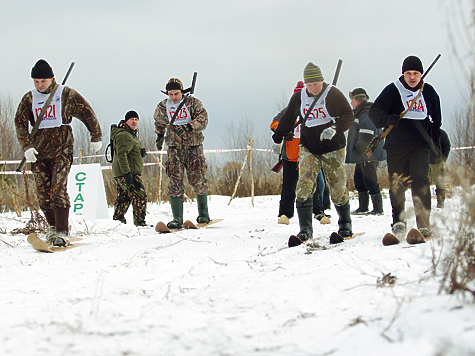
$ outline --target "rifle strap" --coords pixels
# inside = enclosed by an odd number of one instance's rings
[[[36,135],[40,125],[45,113],[46,113],[48,107],[49,107],[52,100],[59,86],[60,85],[56,83],[54,87],[52,88],[51,92],[44,105],[34,125],[30,134],[31,139],[32,138]]]

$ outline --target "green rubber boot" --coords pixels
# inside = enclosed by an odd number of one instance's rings
[[[174,197],[170,196],[169,199],[170,199],[170,203],[173,216],[173,220],[168,223],[167,227],[171,229],[181,229],[183,226],[183,198]]]
[[[198,215],[197,222],[200,223],[204,223],[206,224],[210,222],[210,220],[208,210],[207,197],[207,193],[205,193],[201,195],[196,195],[197,204],[199,216]]]

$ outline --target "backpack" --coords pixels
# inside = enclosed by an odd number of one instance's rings
[[[105,152],[105,158],[107,162],[112,163],[113,159],[114,152],[113,141],[113,140],[110,132],[110,142],[107,146]],[[117,124],[112,124],[111,127],[111,132],[113,128],[117,127]],[[110,160],[108,157],[108,152],[110,148]]]

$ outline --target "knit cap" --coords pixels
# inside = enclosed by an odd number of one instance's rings
[[[323,76],[319,67],[311,62],[309,62],[306,66],[304,70],[304,75],[303,75],[305,84],[306,83],[322,81],[324,80]]]
[[[128,111],[125,115],[125,121],[127,121],[132,118],[136,118],[139,119],[139,115],[135,111],[131,110],[132,111]]]
[[[423,68],[422,62],[421,61],[418,57],[414,56],[409,56],[403,61],[402,70],[403,75],[405,71],[417,71],[421,73],[422,74],[424,73]]]
[[[39,59],[34,66],[31,71],[31,78],[36,79],[43,79],[54,78],[54,74],[52,69],[50,65],[43,59]]]
[[[303,81],[298,81],[298,82],[295,88],[294,89],[294,93],[298,92],[299,91],[304,88],[305,85],[304,85]]]

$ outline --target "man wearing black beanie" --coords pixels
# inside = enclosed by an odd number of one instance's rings
[[[91,135],[90,149],[97,152],[102,146],[102,131],[93,109],[83,97],[73,89],[62,85],[57,85],[52,68],[45,60],[39,59],[31,71],[31,77],[35,88],[24,95],[18,107],[15,117],[15,124],[17,137],[23,150],[27,162],[31,162],[31,168],[34,174],[39,203],[49,226],[46,237],[47,243],[57,246],[69,245],[69,214],[70,202],[67,190],[67,180],[73,158],[72,154],[74,141],[71,125],[72,117],[76,117],[85,124]],[[29,125],[34,126],[46,102],[52,94],[52,100],[44,114],[36,136],[32,137],[29,130]]]
[[[387,153],[388,172],[390,183],[390,197],[392,208],[392,229],[393,235],[387,234],[383,240],[383,245],[389,245],[396,244],[403,240],[406,234],[407,226],[405,210],[405,192],[410,184],[411,188],[417,227],[422,237],[418,242],[423,242],[433,236],[430,227],[431,196],[428,176],[431,147],[439,147],[441,120],[441,112],[439,96],[433,87],[422,80],[423,68],[421,60],[415,56],[408,56],[402,63],[402,76],[392,83],[386,86],[374,102],[368,114],[377,128],[393,126],[385,141],[384,147]],[[401,118],[401,114],[407,110],[413,102],[415,102],[411,109]],[[410,244],[414,242],[408,233],[407,240]]]

